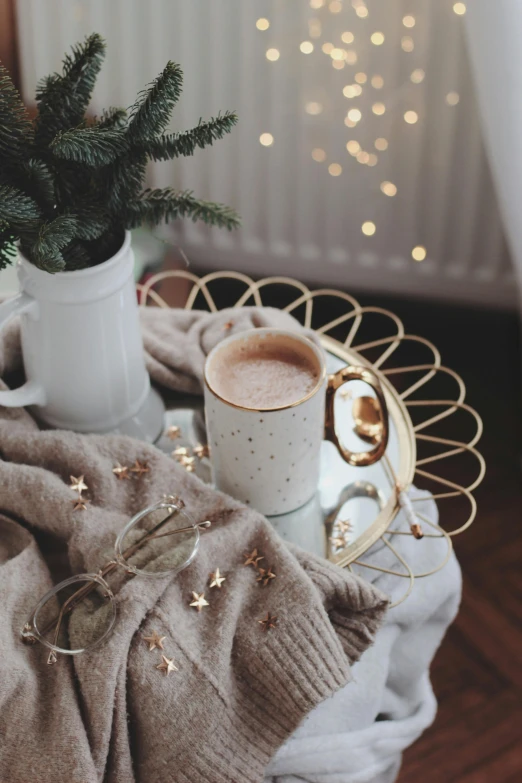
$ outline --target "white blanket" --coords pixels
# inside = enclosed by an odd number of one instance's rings
[[[461,592],[461,572],[453,553],[448,563],[435,575],[416,580],[412,593],[404,602],[389,611],[386,623],[378,633],[375,643],[353,668],[354,681],[313,711],[290,739],[278,752],[267,770],[266,783],[391,783],[397,778],[403,750],[412,744],[434,720],[437,706],[429,678],[429,666],[446,631],[457,613]],[[394,535],[391,541],[416,572],[426,572],[442,559],[446,550],[446,539],[415,539],[409,536]],[[365,569],[358,572],[375,583],[395,601],[404,594],[408,581]],[[400,567],[391,552],[379,541],[363,559],[398,571]],[[414,506],[435,523],[438,518],[436,504],[431,500]],[[393,529],[406,529],[400,514],[395,521]],[[431,530],[424,524],[425,533]]]

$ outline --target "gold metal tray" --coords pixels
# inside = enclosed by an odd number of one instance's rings
[[[162,272],[138,287],[141,305],[168,307],[160,293],[168,277],[190,282],[185,308],[218,311],[212,292],[218,290],[222,307],[277,306],[285,298],[284,309],[319,335],[328,357],[328,370],[333,372],[347,362],[371,367],[378,375],[384,389],[390,416],[390,438],[385,460],[363,469],[346,466],[331,443],[323,443],[321,479],[317,498],[298,511],[270,519],[280,534],[344,566],[359,565],[409,580],[404,597],[411,592],[415,578],[431,575],[444,566],[451,552],[452,537],[470,527],[476,515],[476,503],[472,493],[484,477],[485,463],[475,446],[482,432],[481,418],[465,401],[465,387],[458,374],[442,365],[439,352],[429,340],[406,333],[398,316],[379,307],[363,307],[350,295],[330,289],[310,290],[297,280],[273,276],[256,282],[241,273],[219,272],[200,278],[184,270]],[[413,484],[420,490],[410,496],[426,541],[444,538],[447,545],[438,563],[427,573],[417,573],[413,564],[408,564],[393,545],[395,535],[413,535],[404,513],[395,521],[401,506],[397,486],[408,488]],[[168,412],[168,423],[181,426],[188,449],[204,439],[203,416],[194,401],[180,398]],[[349,384],[352,396],[337,392],[336,405],[340,405],[341,435],[351,449],[366,448],[354,432],[351,399],[371,393],[363,382],[355,381]],[[395,556],[398,567],[382,568],[363,559],[365,553],[380,539]],[[419,511],[428,496],[438,501],[440,516],[438,525]],[[335,533],[340,522],[349,518],[352,530],[341,548]],[[210,481],[208,460],[196,460],[198,476]],[[453,482],[443,468],[456,460],[449,473],[470,477],[465,485]],[[319,322],[316,305],[321,300],[320,312],[335,316],[326,323]],[[157,445],[172,452],[174,444],[164,437]],[[457,520],[449,530],[447,520]]]

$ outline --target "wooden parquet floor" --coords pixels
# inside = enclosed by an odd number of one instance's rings
[[[463,570],[463,597],[460,612],[437,653],[432,668],[432,681],[439,703],[439,711],[434,724],[405,755],[398,783],[522,783],[522,409],[520,323],[514,314],[443,305],[382,300],[381,304],[398,313],[410,332],[430,338],[440,350],[445,364],[459,372],[467,386],[467,399],[484,419],[484,434],[479,447],[487,462],[486,478],[476,493],[479,512],[471,529],[455,539],[455,549]],[[360,300],[376,303],[376,296],[359,296]]]

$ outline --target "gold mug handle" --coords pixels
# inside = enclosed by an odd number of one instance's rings
[[[387,446],[389,433],[389,423],[387,406],[381,384],[375,372],[365,367],[350,365],[329,376],[326,394],[325,427],[325,439],[331,441],[338,449],[344,460],[349,464],[355,466],[368,466],[378,461],[384,454]],[[382,419],[382,432],[374,449],[362,452],[353,452],[346,448],[340,443],[335,426],[334,401],[335,393],[343,384],[352,380],[362,380],[371,386],[375,391],[380,408]]]

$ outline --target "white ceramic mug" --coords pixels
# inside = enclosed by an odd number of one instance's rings
[[[39,269],[21,255],[18,260],[18,276],[22,293],[0,305],[0,328],[15,315],[21,315],[21,335],[23,358],[27,382],[19,388],[0,392],[0,406],[14,407],[33,405],[38,418],[54,427],[85,432],[99,432],[117,431],[152,441],[161,433],[163,425],[163,406],[157,393],[151,394],[150,380],[146,371],[133,272],[134,257],[127,231],[122,247],[112,258],[96,266],[81,270],[51,274]]]
[[[252,506],[265,515],[277,515],[287,513],[305,504],[315,493],[319,477],[320,446],[324,437],[336,445],[344,459],[351,465],[369,465],[381,458],[387,446],[388,434],[388,417],[386,404],[379,380],[374,372],[364,367],[348,366],[328,377],[323,350],[305,336],[280,329],[263,328],[240,333],[223,340],[209,353],[205,365],[205,413],[214,484],[221,490]],[[230,402],[218,394],[213,386],[213,370],[222,361],[226,362],[226,349],[234,342],[248,341],[253,334],[271,339],[281,336],[294,342],[296,351],[308,359],[316,371],[318,382],[311,392],[292,404],[277,408],[253,409]],[[366,381],[375,390],[382,414],[383,432],[381,439],[371,451],[352,453],[340,443],[335,430],[334,409],[334,392],[343,384],[354,379]]]

